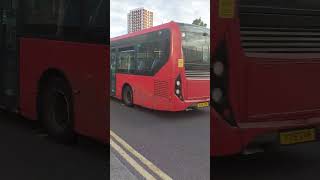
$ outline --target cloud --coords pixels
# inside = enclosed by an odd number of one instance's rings
[[[154,25],[157,25],[171,21],[181,22],[186,23],[191,23],[196,18],[201,17],[204,22],[210,26],[210,0],[157,0],[111,0],[111,8],[110,17],[111,15],[110,23],[111,37],[122,35],[127,33],[127,13],[132,9],[143,7],[154,12]]]

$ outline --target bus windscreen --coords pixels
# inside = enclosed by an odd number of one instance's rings
[[[209,73],[210,69],[209,67],[210,63],[210,34],[209,29],[203,27],[191,25],[180,24],[180,27],[182,39],[182,46],[184,57],[185,63],[186,75],[189,77],[209,77]]]

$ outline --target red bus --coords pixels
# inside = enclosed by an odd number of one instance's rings
[[[50,136],[61,142],[67,143],[74,141],[77,134],[94,138],[105,143],[109,142],[109,105],[108,100],[109,90],[108,86],[109,76],[108,67],[109,53],[109,31],[107,13],[108,2],[103,0],[6,0],[0,3],[1,12],[0,25],[0,104],[2,109],[18,113],[27,119],[40,120]]]
[[[111,95],[123,100],[126,105],[131,106],[134,104],[156,110],[171,111],[181,111],[190,108],[200,108],[209,106],[210,94],[210,64],[210,36],[209,29],[198,26],[172,22],[111,39]]]
[[[211,156],[222,156],[243,153],[251,153],[272,148],[278,148],[288,145],[315,141],[319,141],[320,113],[320,84],[316,82],[320,76],[320,3],[316,0],[310,0],[292,1],[288,0],[278,1],[230,0],[215,0],[212,4],[212,22],[213,36],[212,40],[213,48],[211,87],[211,100],[212,104],[211,113]]]

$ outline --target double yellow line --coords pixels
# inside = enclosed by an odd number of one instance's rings
[[[156,180],[156,178],[145,169],[136,161],[125,151],[127,151],[131,154],[152,171],[152,173],[156,174],[160,179],[167,180],[172,180],[172,178],[170,177],[165,173],[148,160],[133,148],[121,138],[112,131],[110,129],[110,133],[111,137],[110,140],[110,144],[113,149],[118,152],[120,156],[126,160],[136,171],[146,179],[149,180]]]

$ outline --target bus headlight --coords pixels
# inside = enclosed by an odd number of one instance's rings
[[[223,95],[223,93],[221,89],[219,88],[215,88],[212,93],[212,98],[215,103],[220,103],[222,99]]]
[[[224,71],[224,66],[222,62],[218,61],[216,61],[213,65],[213,70],[214,74],[218,76],[222,76]]]
[[[179,81],[176,81],[176,85],[179,86],[181,85],[181,81],[177,80]]]
[[[178,89],[176,89],[176,94],[179,95],[180,95],[180,90]]]

